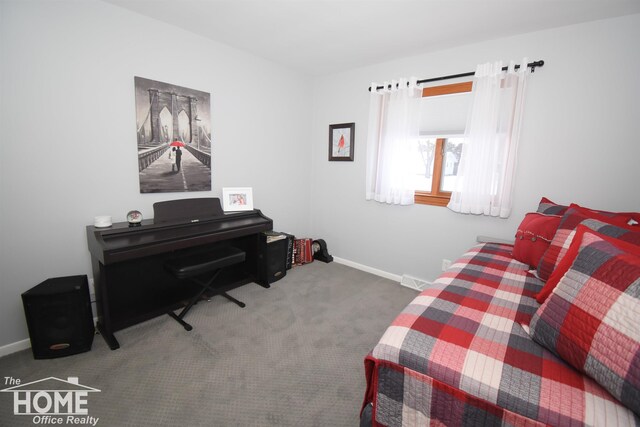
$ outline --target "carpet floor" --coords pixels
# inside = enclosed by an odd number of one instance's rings
[[[87,395],[88,416],[98,419],[99,426],[357,426],[365,387],[363,359],[379,339],[391,321],[418,293],[393,282],[337,263],[314,262],[288,271],[287,276],[266,289],[251,283],[229,293],[248,305],[243,309],[221,297],[197,304],[185,318],[195,328],[188,332],[166,315],[115,333],[122,347],[112,352],[100,336],[96,336],[90,352],[58,359],[34,360],[29,349],[0,358],[0,389],[8,388],[5,377],[17,379],[23,384],[49,377],[61,378],[78,377],[80,384],[101,390]],[[13,393],[0,393],[0,426],[33,426],[34,416],[13,415]]]

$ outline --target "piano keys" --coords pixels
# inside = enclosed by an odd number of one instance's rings
[[[114,332],[163,314],[170,310],[179,308],[196,290],[187,283],[178,281],[164,269],[164,263],[172,258],[206,251],[220,245],[231,244],[246,252],[246,262],[222,272],[219,280],[224,291],[256,281],[258,267],[259,233],[273,229],[273,221],[258,210],[229,213],[223,213],[218,198],[201,198],[168,201],[154,204],[154,219],[143,220],[141,226],[131,227],[127,222],[117,223],[108,228],[86,227],[88,245],[92,262],[98,319],[97,328],[112,350],[120,347]]]

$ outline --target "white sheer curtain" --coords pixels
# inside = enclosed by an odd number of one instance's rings
[[[415,77],[391,81],[391,90],[388,81],[384,83],[384,89],[377,90],[378,83],[372,83],[371,89],[367,149],[366,188],[366,199],[385,203],[406,205],[414,203],[415,183],[409,166],[414,159],[417,140],[419,136],[419,122],[421,89],[417,86]]]
[[[521,126],[526,84],[530,71],[525,57],[517,71],[512,60],[506,72],[502,71],[502,62],[481,64],[477,68],[474,79],[472,94],[472,103],[465,131],[465,140],[461,154],[457,181],[448,206],[454,212],[495,216],[506,218],[511,214],[513,188],[518,144]]]

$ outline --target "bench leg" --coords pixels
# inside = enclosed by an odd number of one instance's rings
[[[183,318],[186,314],[198,301],[202,296],[206,290],[204,287],[198,294],[191,299],[187,305],[181,311],[179,315],[177,315],[172,311],[168,311],[167,314],[173,318],[185,328],[185,330],[190,331],[193,329],[191,325],[184,321]]]
[[[197,293],[181,311],[177,316],[173,311],[169,311],[166,313],[183,326],[185,330],[190,331],[194,328],[182,319],[187,313],[200,299],[205,294],[209,300],[215,295],[219,295],[223,296],[243,309],[246,305],[242,302],[236,299],[225,292],[216,292],[212,285],[221,270],[222,269],[218,269],[209,280],[205,281],[198,280],[197,278],[190,279],[201,286],[201,290]],[[205,293],[208,291],[213,291],[214,293],[210,295]]]
[[[245,303],[242,302],[236,299],[225,292],[220,292],[219,295],[224,296],[224,297],[238,305],[239,307],[243,308],[246,306]]]
[[[177,315],[172,311],[167,312],[167,314],[173,318],[184,327],[185,330],[190,331],[194,328],[189,324],[185,322],[182,318]]]

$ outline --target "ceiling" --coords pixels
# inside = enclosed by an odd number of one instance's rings
[[[102,0],[107,2],[187,30],[199,35],[267,59],[310,75],[320,75],[342,71],[411,55],[444,49],[460,45],[589,21],[631,14],[640,13],[640,0],[354,0]]]

